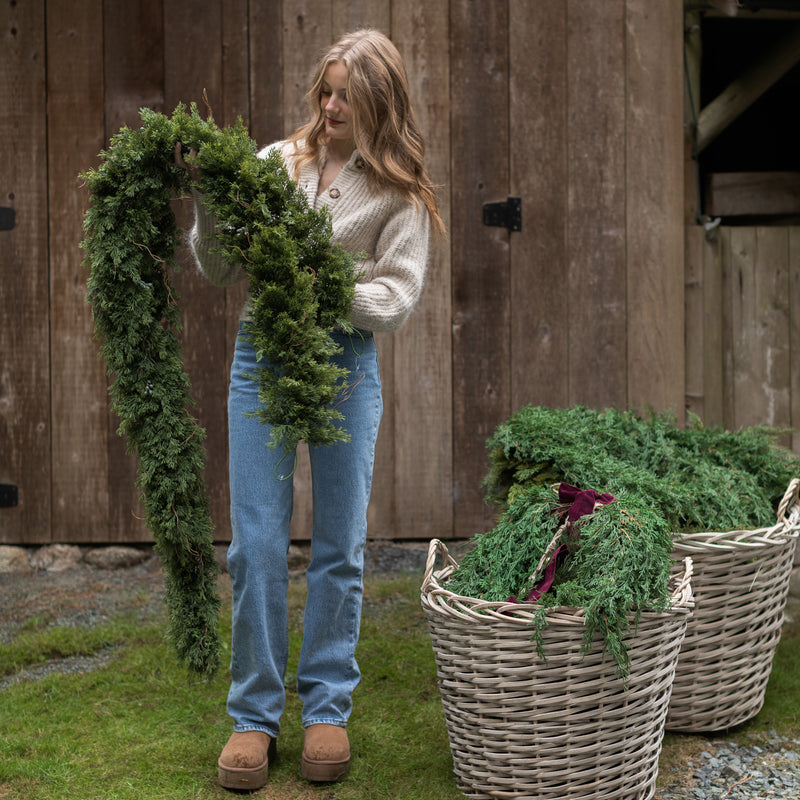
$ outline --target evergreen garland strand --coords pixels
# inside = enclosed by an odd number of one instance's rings
[[[186,172],[174,164],[174,143],[181,142],[184,153],[195,148],[203,176],[200,188],[208,208],[219,219],[219,244],[223,258],[240,263],[248,274],[253,305],[251,333],[258,356],[273,366],[250,377],[259,382],[260,419],[275,426],[271,445],[291,449],[302,439],[319,446],[346,439],[334,403],[348,375],[328,361],[337,348],[328,332],[337,324],[345,330],[354,287],[353,257],[331,243],[330,217],[310,209],[303,194],[286,173],[279,156],[261,160],[242,123],[224,131],[199,117],[196,109],[179,106],[170,117],[143,108],[140,129],[123,128],[100,155],[100,166],[83,174],[92,200],[84,219],[86,262],[90,271],[87,296],[93,311],[95,330],[111,381],[110,394],[129,452],[138,455],[137,485],[142,489],[148,527],[152,530],[165,573],[169,613],[169,639],[191,672],[212,675],[220,662],[218,572],[213,545],[213,530],[204,483],[204,432],[189,412],[193,402],[181,355],[179,300],[170,280],[180,239],[170,202],[191,188]]]

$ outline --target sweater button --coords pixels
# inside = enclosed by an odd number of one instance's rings
[[[338,199],[340,196],[340,190],[336,188],[331,188],[329,191],[329,196],[334,199]]]

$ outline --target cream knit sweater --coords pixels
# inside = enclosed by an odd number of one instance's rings
[[[396,329],[409,317],[421,294],[427,264],[431,222],[424,207],[393,192],[376,192],[368,184],[362,159],[355,151],[327,191],[318,197],[319,174],[316,165],[310,164],[302,168],[297,181],[312,208],[319,209],[323,203],[330,209],[332,219],[333,239],[351,254],[368,254],[357,266],[358,277],[350,320],[355,327],[369,331],[390,331]],[[189,242],[201,270],[212,283],[223,287],[247,278],[241,266],[225,264],[219,254],[214,252],[216,218],[208,213],[202,203],[196,201],[196,220],[189,237]],[[291,175],[293,145],[278,142],[261,151],[258,156],[265,157],[272,148],[279,148]],[[249,309],[246,303],[241,316],[247,318]]]

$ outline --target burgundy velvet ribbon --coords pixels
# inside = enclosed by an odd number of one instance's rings
[[[603,505],[614,502],[616,498],[607,493],[600,494],[592,490],[583,490],[563,482],[559,486],[558,495],[559,503],[563,506],[568,506],[567,517],[572,533],[572,525],[582,517],[592,513],[597,505]],[[565,544],[561,544],[556,549],[544,570],[541,580],[530,591],[526,602],[535,601],[539,599],[551,589],[560,557],[567,554],[569,547]],[[515,597],[509,597],[508,602],[519,602]]]

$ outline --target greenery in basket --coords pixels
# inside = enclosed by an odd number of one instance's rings
[[[275,366],[251,377],[259,383],[260,419],[275,425],[273,442],[289,450],[301,439],[320,446],[347,438],[335,423],[341,416],[334,403],[347,376],[329,362],[337,347],[328,333],[336,324],[345,329],[354,287],[353,257],[331,243],[330,217],[310,209],[303,194],[286,173],[279,156],[261,160],[242,123],[224,131],[199,115],[178,105],[171,118],[144,108],[140,129],[123,128],[112,140],[98,167],[83,174],[92,201],[84,220],[86,261],[89,268],[88,295],[111,382],[112,403],[130,451],[138,454],[138,485],[142,488],[148,527],[153,531],[167,580],[167,602],[170,609],[169,635],[176,649],[192,672],[213,673],[219,666],[217,572],[207,498],[203,482],[204,432],[189,412],[193,403],[181,356],[179,300],[170,280],[180,239],[170,202],[192,188],[186,172],[174,164],[174,146],[180,141],[183,152],[198,151],[196,163],[202,170],[200,192],[219,224],[219,246],[224,257],[241,264],[249,278],[253,320],[250,331],[259,355]]]
[[[800,476],[800,459],[776,444],[782,431],[761,426],[734,432],[704,427],[696,417],[682,430],[668,414],[643,416],[631,411],[602,410],[576,406],[569,408],[525,407],[498,427],[488,442],[490,467],[485,482],[488,496],[503,512],[495,528],[474,538],[474,544],[452,576],[447,588],[460,595],[494,601],[527,595],[530,578],[559,524],[551,486],[562,482],[615,495],[617,502],[598,508],[590,518],[580,523],[580,535],[557,570],[551,590],[538,599],[535,625],[539,649],[548,609],[554,606],[584,608],[587,629],[584,647],[589,647],[596,631],[602,635],[605,649],[616,658],[621,675],[628,669],[624,640],[630,615],[666,603],[672,534],[689,531],[746,529],[774,525],[776,509],[792,478]]]
[[[639,497],[623,490],[614,501],[597,507],[595,511],[564,530],[562,537],[568,548],[567,556],[559,561],[552,587],[536,601],[538,607],[533,625],[539,656],[546,659],[541,632],[547,626],[547,612],[554,607],[583,608],[585,613],[584,653],[591,649],[596,633],[603,639],[603,647],[616,661],[620,677],[628,676],[629,662],[624,637],[644,609],[663,610],[667,608],[671,542],[668,527],[664,519]],[[567,510],[551,489],[534,484],[515,493],[514,498],[494,529],[474,537],[473,544],[447,582],[447,589],[459,595],[491,601],[525,600],[537,579],[539,562],[562,524]]]
[[[562,480],[614,494],[627,491],[646,500],[664,516],[672,531],[720,531],[770,526],[776,522],[775,511],[792,478],[800,476],[800,458],[776,444],[781,431],[763,426],[733,432],[704,426],[695,417],[687,427],[679,429],[671,415],[653,415],[646,418],[631,411],[606,410],[599,411],[576,405],[570,408],[525,407],[498,427],[488,442],[490,467],[485,483],[489,498],[504,508],[523,489],[531,485],[548,485]]]

